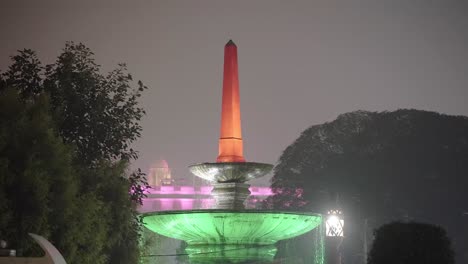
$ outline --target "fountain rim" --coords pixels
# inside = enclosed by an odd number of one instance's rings
[[[142,217],[157,215],[167,215],[174,214],[197,213],[254,213],[252,214],[261,213],[279,213],[284,214],[297,215],[316,216],[323,217],[323,214],[318,213],[306,212],[293,211],[279,210],[257,210],[247,209],[243,210],[221,209],[198,209],[194,210],[173,210],[161,211],[149,212],[140,214],[141,218]]]

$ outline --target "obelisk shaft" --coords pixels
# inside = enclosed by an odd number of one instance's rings
[[[219,143],[219,154],[216,162],[245,162],[243,155],[243,145],[241,131],[240,104],[238,71],[237,52],[237,47],[231,39],[225,46],[223,86],[222,105],[221,132]]]

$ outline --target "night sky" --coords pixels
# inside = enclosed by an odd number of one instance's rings
[[[141,79],[149,88],[141,102],[148,113],[143,122],[143,137],[134,145],[140,152],[140,159],[133,164],[145,170],[157,159],[165,158],[177,176],[189,176],[188,164],[216,160],[220,121],[224,45],[231,37],[238,46],[242,121],[246,160],[275,163],[284,149],[308,126],[334,120],[339,114],[359,109],[377,111],[411,108],[428,110],[457,115],[468,115],[468,4],[464,1],[391,0],[335,1],[134,1],[103,0],[99,1],[36,1],[2,0],[0,4],[0,70],[5,71],[9,63],[9,58],[17,49],[28,48],[36,50],[44,63],[53,62],[67,41],[83,42],[95,52],[97,61],[106,72],[120,62],[126,62],[135,79]]]

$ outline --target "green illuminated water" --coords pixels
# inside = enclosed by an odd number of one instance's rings
[[[186,241],[188,245],[186,251],[192,263],[247,263],[247,261],[256,261],[256,263],[269,263],[273,260],[277,250],[274,244],[278,241],[295,237],[301,235],[321,226],[322,216],[317,214],[270,211],[261,211],[245,210],[241,211],[223,210],[196,210],[192,211],[170,211],[149,213],[143,215],[143,224],[152,231],[165,236]],[[316,232],[321,235],[316,236],[314,243],[315,252],[315,264],[323,264],[323,241],[322,232]]]
[[[325,264],[325,230],[323,222],[318,227],[316,231],[316,235],[314,237],[315,239],[314,244],[315,254],[314,263],[312,264]]]

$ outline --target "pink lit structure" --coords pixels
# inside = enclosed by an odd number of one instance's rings
[[[199,187],[189,186],[154,186],[146,190],[147,197],[143,199],[143,203],[138,210],[140,213],[171,210],[182,210],[205,209],[210,208],[214,205],[214,201],[211,195],[212,186],[203,186]],[[251,193],[250,197],[246,204],[247,208],[254,208],[259,206],[261,202],[269,196],[273,195],[271,188],[267,187],[255,187],[253,186],[249,188]]]

